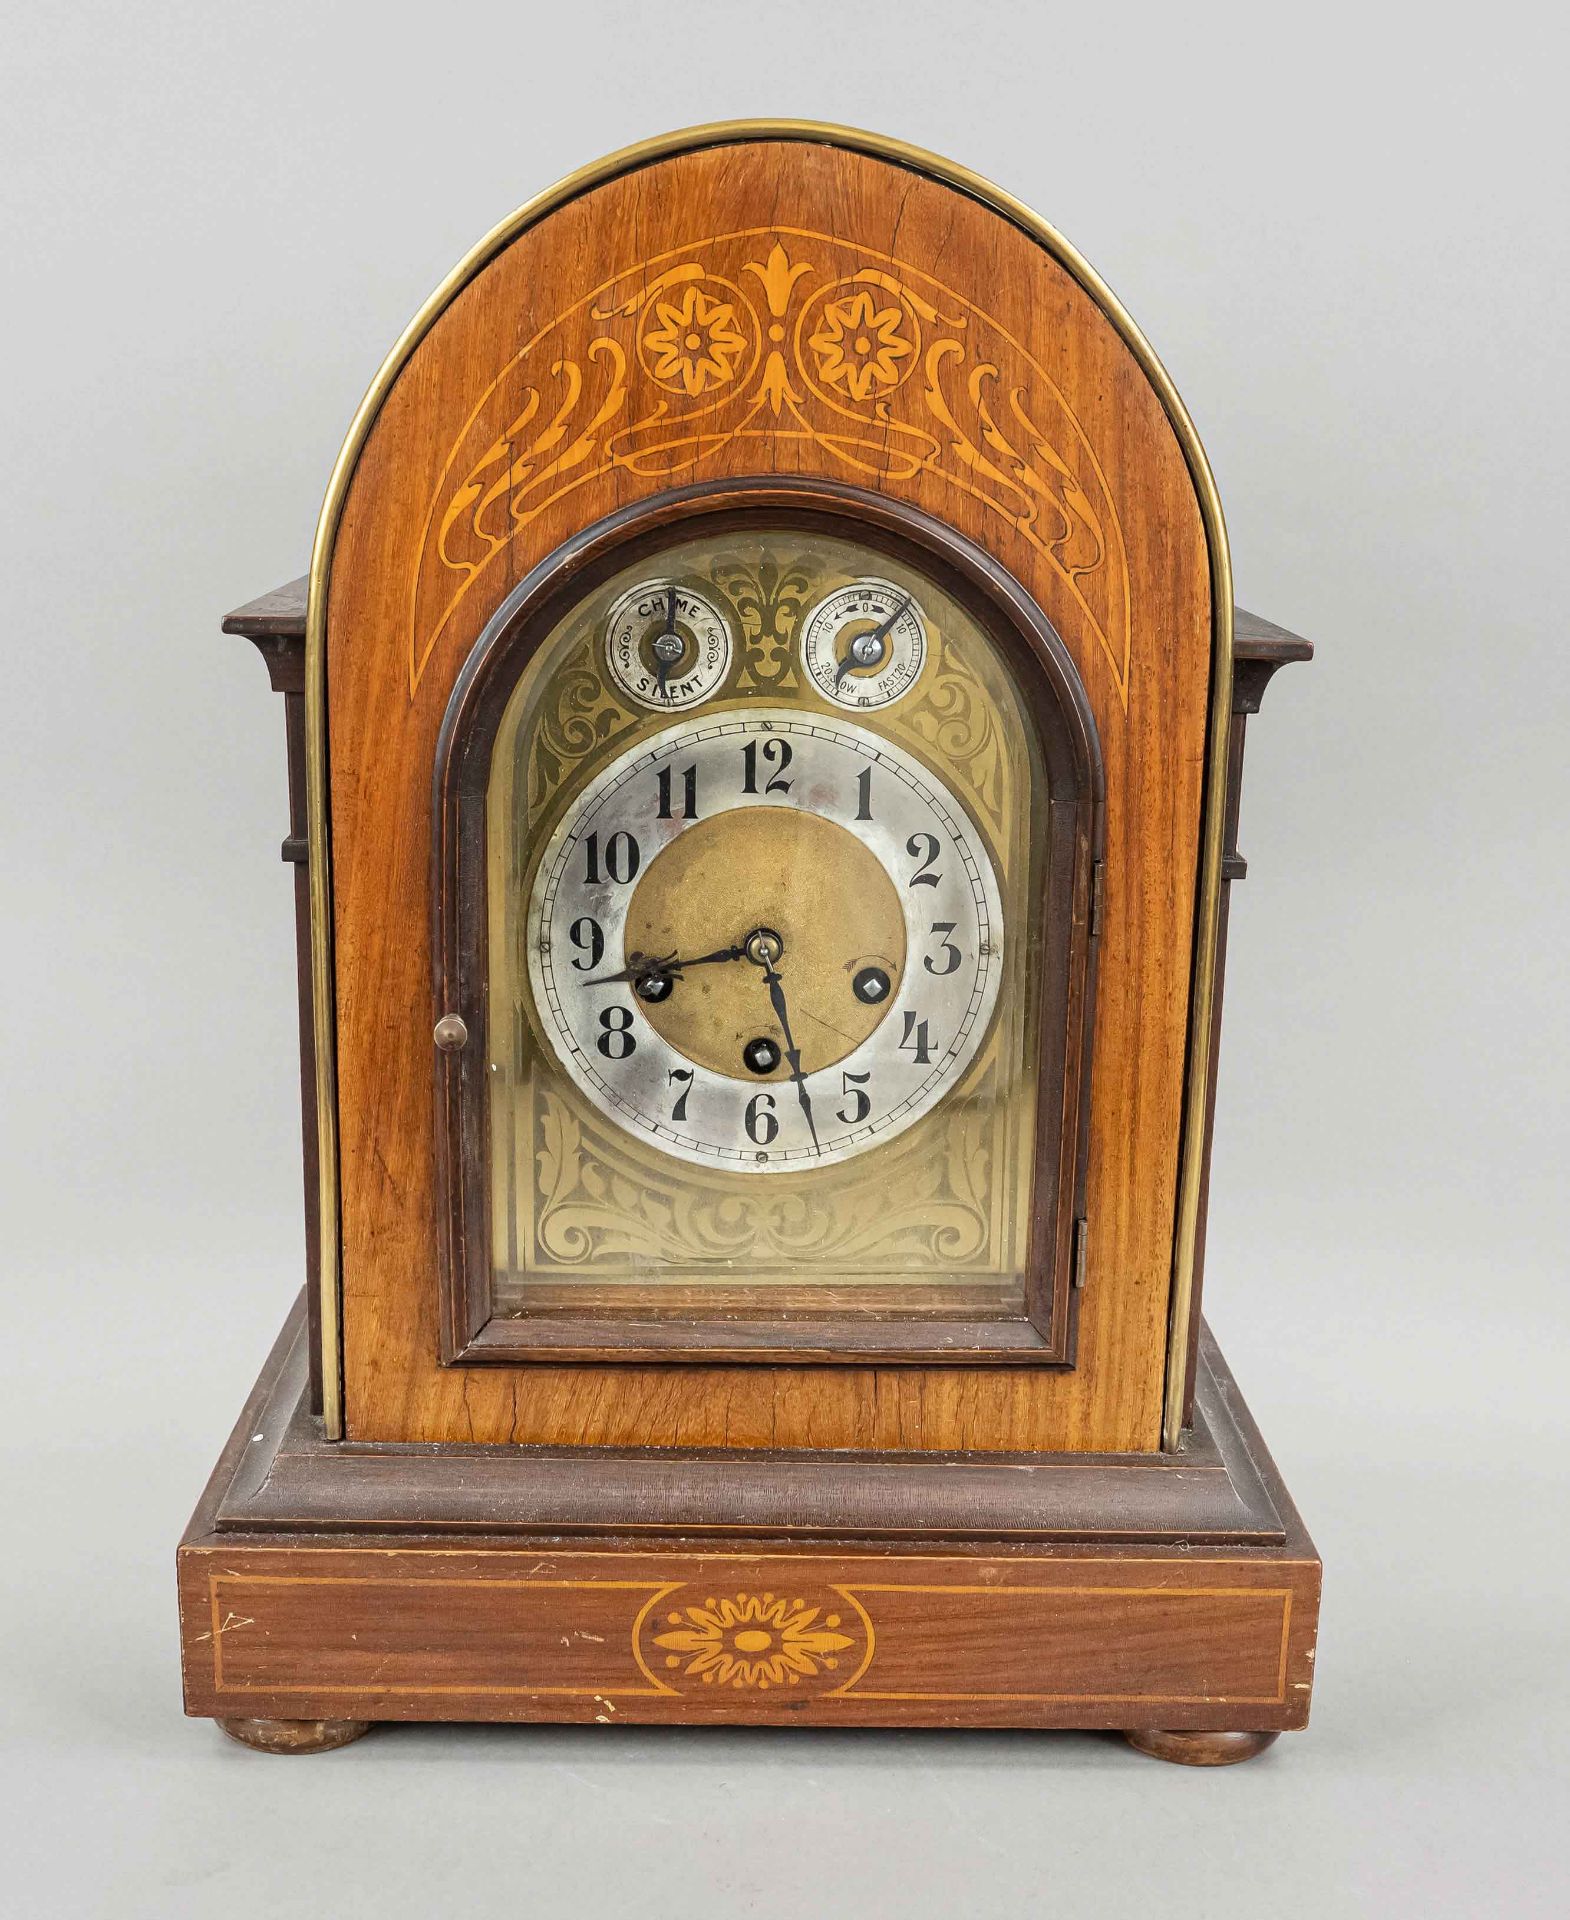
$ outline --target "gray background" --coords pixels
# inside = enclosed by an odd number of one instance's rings
[[[823,5],[183,6],[8,7],[0,63],[7,367],[3,385],[3,1079],[0,1242],[6,1284],[3,1812],[7,1905],[26,1915],[421,1914],[459,1910],[736,1915],[1563,1913],[1565,1780],[1564,693],[1558,646],[1565,535],[1563,12],[1522,8]],[[598,153],[677,124],[759,113],[844,120],[946,151],[1035,204],[1090,255],[1155,342],[1199,422],[1228,508],[1242,602],[1316,639],[1320,660],[1281,676],[1252,735],[1221,1091],[1207,1305],[1328,1563],[1315,1726],[1245,1769],[1190,1774],[1086,1736],[787,1735],[407,1729],[318,1760],[256,1758],[179,1715],[171,1550],[301,1271],[293,979],[281,711],[251,650],[216,631],[222,611],[300,570],[341,431],[386,348],[447,269],[511,206]]]

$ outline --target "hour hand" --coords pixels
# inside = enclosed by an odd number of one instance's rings
[[[672,972],[678,968],[675,955],[663,959],[635,951],[630,957],[628,965],[619,971],[591,976],[578,982],[582,986],[634,982],[653,974]]]
[[[674,954],[661,957],[634,952],[625,968],[617,972],[593,976],[578,983],[583,986],[641,981],[658,976],[676,977],[690,968],[725,961],[739,960],[747,956],[742,946],[731,946],[689,959],[681,958]]]
[[[694,967],[719,962],[739,960],[746,957],[746,951],[743,946],[733,945],[690,959],[680,959],[668,964],[670,970],[678,972]]]

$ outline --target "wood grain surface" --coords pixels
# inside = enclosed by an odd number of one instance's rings
[[[1236,1387],[1212,1341],[1202,1342],[1194,1422],[1181,1453],[894,1456],[824,1452],[548,1448],[452,1443],[438,1449],[412,1444],[325,1440],[307,1408],[303,1312],[295,1312],[263,1373],[263,1395],[247,1411],[244,1444],[211,1508],[210,1529],[226,1535],[303,1533],[347,1528],[388,1537],[433,1532],[557,1536],[765,1537],[788,1540],[998,1540],[1253,1548],[1284,1546],[1288,1529],[1267,1487],[1268,1462],[1240,1410]]]
[[[827,145],[758,143],[670,157],[584,194],[520,235],[459,293],[415,350],[377,416],[350,486],[332,558],[327,631],[346,1412],[350,1437],[644,1446],[1147,1450],[1159,1444],[1211,651],[1209,560],[1194,486],[1159,397],[1108,319],[1062,266],[996,211],[910,169]],[[819,285],[793,269],[843,276],[846,249],[924,301],[922,372],[904,380],[878,426],[857,426],[855,458],[879,462],[878,487],[955,524],[1023,582],[1062,635],[1091,694],[1107,764],[1107,860],[1089,1179],[1090,1271],[1074,1372],[1059,1376],[966,1369],[615,1366],[445,1369],[438,1364],[429,947],[430,783],[437,728],[455,677],[487,618],[514,583],[584,525],[679,480],[778,472],[857,477],[802,391],[812,332],[797,326]],[[760,332],[752,364],[765,403],[678,474],[615,432],[670,405],[658,369],[616,315],[644,284],[689,258],[748,293]],[[798,356],[772,381],[763,334],[775,326]],[[530,375],[530,354],[579,371],[575,398],[558,372]],[[927,461],[902,457],[910,433],[927,432],[939,451]],[[606,336],[625,342],[612,386]],[[956,353],[930,362],[945,326]]]
[[[1155,1719],[1167,1726],[1292,1728],[1306,1722],[1317,1573],[1309,1566],[1209,1558],[1181,1573],[1158,1561],[1061,1556],[1028,1559],[579,1552],[432,1546],[369,1552],[317,1543],[308,1549],[238,1547],[186,1558],[182,1601],[191,1634],[204,1648],[187,1701],[192,1713],[301,1718],[855,1725],[1130,1727]]]
[[[268,1533],[226,1522],[256,1496],[230,1491],[257,1476],[249,1457],[285,1382],[298,1313],[281,1338],[217,1466],[178,1553],[186,1711],[247,1721],[532,1720],[626,1723],[996,1726],[1273,1730],[1303,1726],[1311,1694],[1320,1577],[1319,1561],[1218,1353],[1208,1359],[1223,1399],[1216,1412],[1253,1468],[1280,1528],[1275,1540],[1234,1545],[1101,1537],[1051,1544],[933,1538],[936,1506],[907,1500],[900,1536],[880,1544],[732,1536],[701,1544],[680,1533],[569,1539],[487,1525],[471,1501],[472,1449],[421,1453],[434,1472],[423,1531],[392,1534],[340,1493],[329,1520]],[[498,1448],[514,1491],[550,1482],[533,1450]],[[1161,1503],[1173,1519],[1196,1499],[1178,1465],[1152,1466],[1171,1482]],[[620,1463],[598,1456],[585,1463],[615,1498],[626,1494]],[[396,1471],[397,1448],[366,1449]],[[932,1469],[904,1468],[919,1489]]]

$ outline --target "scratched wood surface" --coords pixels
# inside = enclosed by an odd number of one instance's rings
[[[347,1432],[358,1438],[674,1446],[1146,1450],[1159,1441],[1211,635],[1207,548],[1191,479],[1159,400],[1111,324],[1061,266],[996,212],[909,169],[823,144],[734,145],[670,158],[584,194],[517,238],[457,296],[412,355],[375,421],[350,488],[332,560],[327,628]],[[1063,636],[1094,703],[1107,764],[1107,863],[1089,1177],[1090,1275],[1072,1374],[969,1368],[439,1367],[429,941],[430,779],[436,733],[455,677],[487,618],[517,580],[572,534],[625,504],[676,483],[755,472],[820,473],[870,484],[951,521],[1022,579]],[[893,355],[899,328],[875,335],[863,360],[827,309],[853,322],[857,263],[896,286],[908,353]],[[661,447],[659,421],[706,410],[719,425],[681,467]],[[642,300],[650,280],[690,262],[698,273],[665,288],[688,328],[653,346],[660,302]]]
[[[320,1535],[308,1543],[218,1542],[181,1551],[181,1603],[189,1713],[311,1718],[848,1725],[1297,1728],[1308,1720],[1319,1567],[1309,1560],[1200,1555],[1180,1565],[1148,1554],[999,1556],[578,1551],[426,1542],[392,1551],[336,1546]]]

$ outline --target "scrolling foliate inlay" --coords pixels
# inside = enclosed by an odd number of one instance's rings
[[[1122,530],[1097,456],[1061,391],[1025,347],[985,311],[910,263],[828,235],[790,228],[758,228],[714,237],[640,261],[593,290],[533,335],[476,400],[447,454],[430,504],[410,594],[409,665],[411,695],[433,650],[469,594],[522,528],[574,489],[613,469],[672,482],[696,478],[734,441],[794,444],[788,468],[808,453],[825,471],[867,484],[927,474],[975,499],[1045,557],[1078,607],[1126,705],[1130,667],[1130,591]]]

